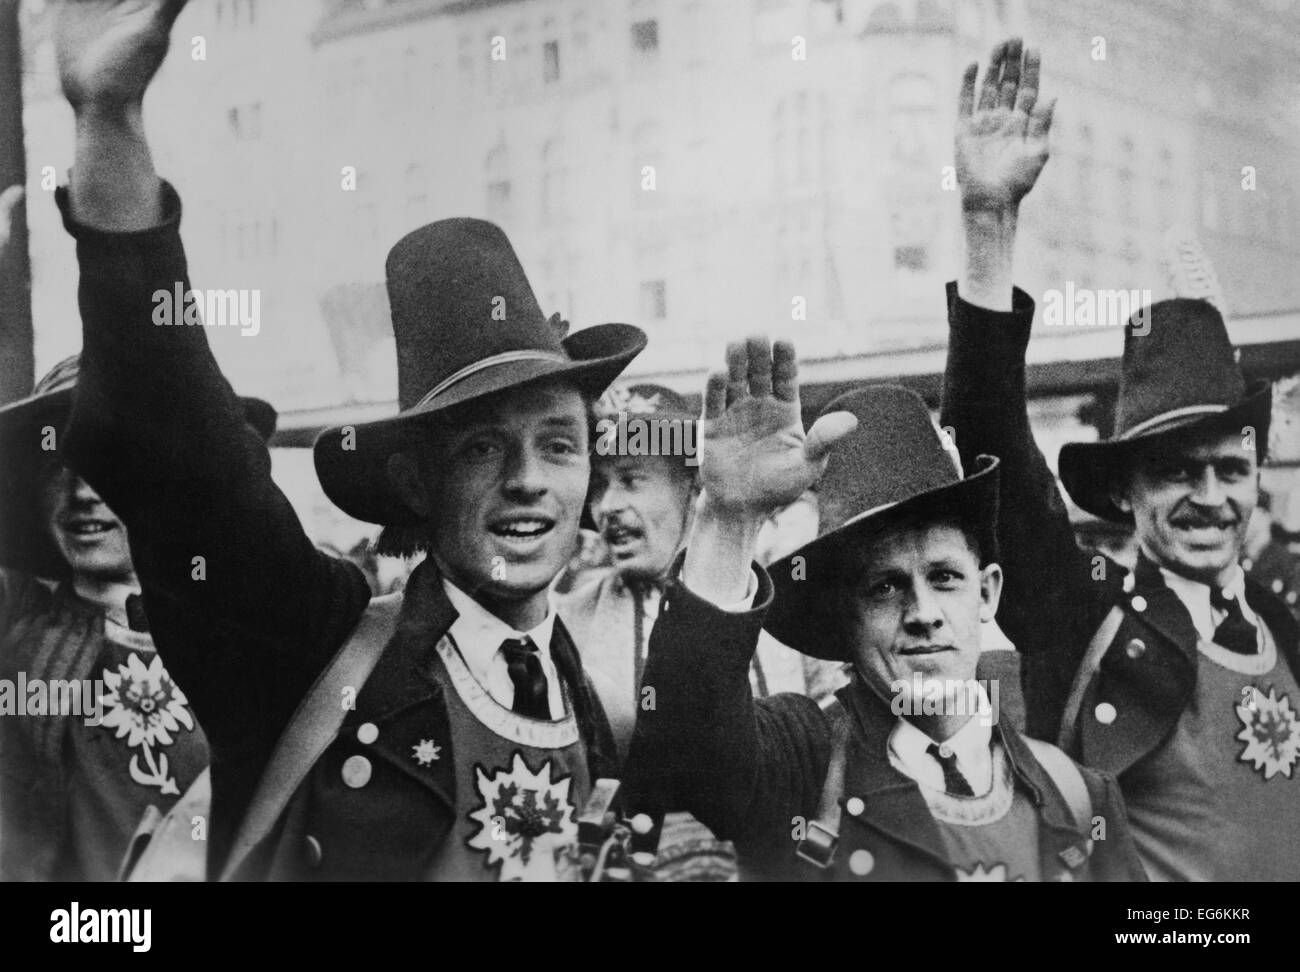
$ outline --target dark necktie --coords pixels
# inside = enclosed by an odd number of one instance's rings
[[[934,758],[941,766],[943,773],[946,792],[952,795],[967,797],[973,797],[974,793],[968,782],[957,767],[956,756],[950,752],[946,757],[942,755],[939,746],[932,742],[927,748],[926,752]]]
[[[510,678],[514,686],[514,698],[512,710],[516,713],[529,718],[547,720],[551,718],[548,697],[548,682],[540,662],[536,645],[527,637],[520,639],[505,639],[500,649],[506,660]]]
[[[1226,616],[1216,629],[1214,639],[1216,643],[1236,653],[1247,655],[1257,654],[1258,647],[1256,626],[1246,620],[1236,597],[1228,598],[1219,588],[1211,587],[1211,606],[1218,611],[1225,612]]]

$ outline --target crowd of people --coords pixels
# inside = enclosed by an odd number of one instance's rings
[[[1161,300],[1125,331],[1116,426],[1108,439],[1061,449],[1060,484],[1078,507],[1132,531],[1137,557],[1129,566],[1082,549],[1027,417],[1025,363],[1035,302],[1013,282],[1017,211],[1047,162],[1054,103],[1039,97],[1040,56],[1011,38],[962,77],[955,142],[966,261],[948,291],[949,345],[939,426],[917,394],[894,384],[866,384],[837,398],[804,430],[795,347],[758,336],[731,345],[704,390],[702,416],[665,386],[618,383],[648,339],[635,325],[569,326],[541,309],[506,234],[479,218],[440,219],[398,240],[385,268],[399,365],[396,416],[322,431],[313,450],[322,489],[348,515],[382,527],[377,552],[420,559],[400,591],[380,595],[357,564],[314,543],[269,473],[274,409],[230,388],[200,327],[154,327],[152,294],[189,290],[178,193],[154,171],[141,108],[183,2],[64,4],[55,36],[63,89],[76,117],[75,166],[56,200],[77,253],[84,348],[0,413],[0,685],[95,681],[102,689],[97,719],[37,710],[0,717],[0,880],[272,880],[1263,880],[1300,878],[1295,764],[1300,758],[1300,629],[1279,585],[1246,574],[1293,569],[1252,530],[1269,435],[1271,387],[1245,381],[1220,313],[1206,300]],[[691,423],[698,457],[594,449],[599,421]],[[602,547],[599,566],[581,556],[582,530]]]

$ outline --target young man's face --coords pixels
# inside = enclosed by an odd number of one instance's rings
[[[681,544],[693,495],[693,477],[680,458],[659,456],[617,457],[597,458],[593,469],[591,515],[611,552],[615,568],[627,578],[652,579],[665,574]]]
[[[1222,583],[1241,556],[1252,512],[1258,499],[1258,470],[1254,444],[1244,448],[1241,434],[1214,434],[1185,438],[1167,438],[1136,456],[1126,485],[1115,498],[1120,507],[1134,515],[1136,535],[1143,550],[1155,563],[1181,575],[1209,584]]]
[[[897,682],[913,683],[914,676],[945,681],[974,679],[981,646],[981,620],[993,618],[1001,588],[1001,569],[992,564],[982,569],[965,533],[954,525],[901,526],[880,533],[861,554],[864,567],[847,606],[848,633],[858,669],[889,699]]]
[[[434,545],[433,557],[443,572],[469,593],[505,600],[522,599],[545,589],[572,556],[588,481],[587,410],[580,392],[565,383],[549,383],[506,392],[469,407],[447,426],[438,445],[421,452],[420,470],[431,499],[429,514]]]
[[[61,465],[52,467],[44,478],[41,496],[41,510],[53,540],[75,576],[93,577],[98,580],[129,580],[134,576],[127,534],[124,526],[89,485],[72,471]]]

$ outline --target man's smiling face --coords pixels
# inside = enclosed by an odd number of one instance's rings
[[[1134,457],[1126,484],[1114,496],[1119,507],[1134,516],[1136,536],[1145,554],[1159,565],[1188,578],[1208,584],[1223,583],[1241,556],[1252,512],[1258,500],[1258,472],[1255,448],[1238,433],[1162,437]]]
[[[848,601],[848,631],[857,668],[877,690],[889,699],[897,682],[911,683],[914,676],[945,681],[974,679],[981,646],[981,620],[993,617],[1001,587],[1001,570],[994,564],[981,569],[978,558],[965,532],[954,524],[925,523],[891,526],[874,536],[860,554],[861,569],[856,587]]]
[[[126,528],[93,489],[75,473],[60,464],[52,464],[44,477],[41,496],[42,510],[53,540],[74,574],[109,581],[132,579],[134,574]]]
[[[545,590],[573,554],[589,473],[586,403],[577,389],[565,383],[545,383],[493,395],[484,402],[459,409],[443,423],[441,433],[418,456],[420,473],[427,491],[434,560],[446,575],[469,593],[500,601],[522,600]]]

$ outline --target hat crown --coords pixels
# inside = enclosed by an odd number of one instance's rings
[[[961,478],[954,460],[932,422],[928,408],[918,394],[898,385],[878,384],[841,395],[823,408],[822,415],[840,411],[851,412],[858,420],[858,427],[833,450],[825,473],[818,484],[821,536],[831,532],[863,513],[900,503],[919,495],[958,482]]]
[[[493,223],[473,218],[456,218],[436,221],[409,233],[390,249],[386,264],[387,285],[397,354],[400,409],[411,408],[448,378],[480,362],[503,354],[537,352],[568,360],[558,328],[551,325],[538,304],[523,269],[505,233]]]
[[[1221,314],[1210,302],[1201,299],[1177,298],[1154,303],[1133,315],[1126,330],[1113,438],[1120,438],[1144,429],[1167,418],[1173,421],[1223,411],[1241,401],[1246,394],[1246,384]]]

